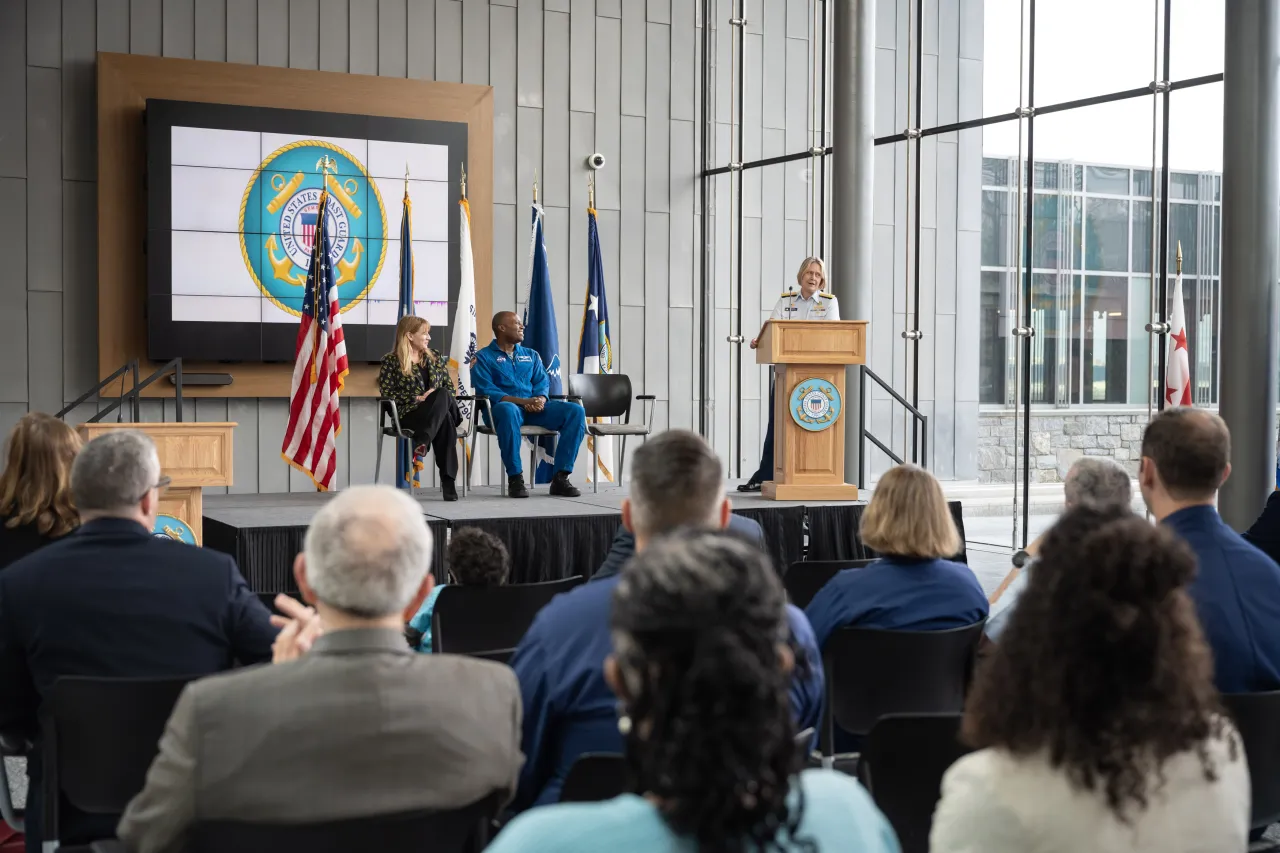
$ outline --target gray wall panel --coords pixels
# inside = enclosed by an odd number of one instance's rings
[[[348,21],[349,59],[349,69],[351,73],[373,75],[377,74],[378,51],[377,47],[378,31],[378,0],[350,0]]]
[[[162,51],[162,7],[161,0],[131,0],[129,19],[130,33],[129,52],[136,54],[160,55]]]
[[[581,171],[569,165],[587,154],[579,147],[570,145],[570,74],[569,63],[547,63],[544,74],[543,143],[545,173],[540,173],[541,199],[546,205],[567,206],[582,194],[579,186],[569,187],[570,173]],[[545,52],[547,56],[567,55],[570,38],[570,15],[546,11],[544,19]],[[590,120],[590,114],[583,114]]]
[[[694,400],[694,377],[696,373],[695,326],[693,309],[673,308],[668,313],[668,343],[670,356],[668,382],[664,394],[660,394],[650,386],[642,392],[669,399],[670,424],[674,427],[689,428],[696,426],[697,416]],[[650,340],[658,330],[650,329]],[[658,379],[651,372],[649,379]]]
[[[570,97],[571,110],[589,112],[595,110],[595,66],[596,62],[594,0],[571,0],[569,67]],[[546,63],[547,70],[560,63],[554,61]],[[551,40],[547,40],[548,56],[553,56],[550,51]]]
[[[764,0],[763,54],[762,59],[763,89],[763,127],[785,129],[787,103],[786,0]]]
[[[921,198],[920,213],[921,227],[936,227],[938,214],[937,208],[938,194],[937,174],[938,142],[935,136],[920,140],[919,149]],[[913,157],[917,155],[913,144]]]
[[[494,234],[493,283],[493,311],[511,310],[516,302],[517,279],[528,272],[517,272],[517,254],[527,254],[529,208],[527,204],[519,205],[495,204],[493,216]],[[488,322],[491,318],[477,318],[478,328]]]
[[[20,179],[0,178],[0,256],[16,258],[15,267],[7,275],[0,277],[0,363],[8,366],[6,370],[0,371],[0,401],[7,403],[25,403],[27,399],[27,341],[26,236],[25,208],[26,182]]]
[[[712,359],[712,392],[710,396],[712,410],[709,419],[711,426],[712,445],[723,462],[727,462],[737,450],[733,438],[732,424],[736,416],[737,409],[732,392],[730,361],[725,356],[730,345],[724,342],[730,331],[729,308],[715,308],[713,316],[711,351],[717,356]]]
[[[97,45],[99,50],[109,52],[129,52],[129,0],[97,0]],[[1,34],[4,28],[0,28]]]
[[[226,0],[227,61],[256,65],[257,59],[257,7],[256,0]]]
[[[620,19],[622,14],[622,0],[596,0],[596,15],[600,17],[608,17],[616,19]]]
[[[288,0],[258,0],[258,65],[284,67],[289,65],[289,38],[290,32]]]
[[[543,173],[542,164],[543,155],[542,146],[542,110],[537,108],[517,107],[517,141],[516,196],[520,203],[527,204],[532,200],[532,190],[535,178],[535,169],[540,179]]]
[[[314,70],[320,68],[321,29],[319,0],[290,0],[288,13],[289,29],[288,61],[290,67]]]
[[[544,7],[545,11],[550,12],[570,13],[572,10],[572,0],[545,0]]]
[[[671,7],[672,0],[648,0],[647,5],[647,20],[651,22],[670,24],[672,12]]]
[[[668,307],[669,248],[668,244],[670,224],[668,215],[660,213],[647,213],[645,219],[645,292],[646,324],[648,331],[645,352],[648,393],[665,399],[668,395],[667,375],[668,371],[669,338],[663,339],[663,318],[675,310]]]
[[[290,466],[281,458],[281,447],[288,420],[287,399],[258,399],[258,431],[259,453],[257,474],[259,491],[265,493],[280,493],[290,491]]]
[[[552,295],[556,318],[563,378],[572,368],[570,364],[575,364],[581,313],[581,301],[586,288],[570,285],[571,269],[585,267],[585,232],[576,238],[570,226],[569,208],[561,207],[547,207],[544,220],[544,238],[546,243]],[[523,277],[516,294],[523,304],[527,304],[527,253],[525,254]],[[577,308],[571,311],[571,301]]]
[[[957,234],[956,230],[957,212],[957,145],[939,141],[937,158],[938,180],[937,231],[938,235],[937,254],[937,310],[941,313],[955,313],[956,303]]]
[[[491,7],[490,18],[492,43],[490,54],[490,76],[494,91],[494,203],[514,204],[517,199],[515,178],[516,124],[516,36],[517,14],[514,9]]]
[[[211,61],[223,61],[227,60],[226,41],[226,0],[202,0],[195,6],[194,27],[194,54],[196,59]]]
[[[645,118],[624,115],[621,120],[622,134],[619,168],[621,179],[621,228],[623,236],[621,243],[621,304],[644,305],[646,288],[644,195],[645,191]]]
[[[669,305],[681,307],[692,307],[695,299],[694,273],[698,266],[694,228],[694,200],[698,192],[696,172],[695,138],[696,126],[694,122],[670,121],[671,164],[670,169],[670,284]]]
[[[742,270],[742,279],[741,324],[735,319],[736,333],[741,334],[749,341],[756,336],[759,328],[758,307],[762,300],[761,264],[748,259],[758,258],[763,239],[762,222],[760,218],[743,218],[743,236],[744,262]],[[743,401],[760,398],[760,373],[755,364],[755,353],[744,344],[740,347],[741,351],[743,377]]]
[[[195,58],[195,19],[194,0],[164,0],[162,15],[162,45],[163,55],[179,58]]]
[[[519,38],[517,46],[517,104],[523,107],[541,107],[543,103],[542,85],[543,65],[543,0],[518,0],[518,24]]]
[[[319,52],[318,61],[320,70],[343,72],[349,71],[349,45],[348,24],[350,12],[347,0],[321,0],[319,15]],[[415,23],[411,13],[409,34],[411,39],[415,34],[411,26]],[[430,1],[419,0],[419,6]]]
[[[614,18],[596,18],[596,37],[597,49],[595,71],[596,104],[595,115],[595,149],[606,157],[606,167],[596,173],[596,205],[598,210],[617,210],[620,205],[621,181],[619,166],[621,150],[621,20]]]
[[[631,380],[634,394],[652,393],[638,389],[652,387],[647,378],[646,369],[647,350],[650,342],[646,334],[646,314],[649,309],[637,306],[627,306],[619,310],[619,321],[614,321],[613,328],[621,330],[621,342],[615,357],[615,371],[627,375]],[[638,421],[641,413],[637,410],[632,413],[633,420]]]
[[[696,56],[697,31],[694,26],[694,3],[690,0],[674,0],[674,7],[670,11],[670,79],[676,81],[687,81],[671,87],[670,116],[674,119],[694,121],[698,118],[695,106],[699,89],[697,85],[698,71]],[[751,65],[747,69],[751,74]]]
[[[436,43],[436,80],[444,82],[462,82],[462,13],[461,4],[455,0],[437,0],[435,29]]]
[[[0,3],[0,114],[7,118],[0,127],[0,176],[24,177],[26,173],[26,54],[25,5],[16,2]]]
[[[670,28],[664,24],[647,24],[646,129],[646,187],[645,210],[649,212],[668,212],[670,208],[669,148],[670,144]]]
[[[803,151],[809,147],[807,128],[808,120],[808,105],[809,67],[808,42],[796,39],[787,39],[786,44],[786,142],[788,152]]]
[[[62,293],[29,291],[27,307],[28,343],[28,390],[30,410],[56,413],[63,405]]]
[[[619,320],[621,313],[620,247],[621,213],[615,210],[597,210],[597,221],[605,282],[606,296],[610,312],[611,334],[617,334],[620,329]],[[571,221],[579,215],[576,211],[571,214]],[[585,215],[582,215],[582,226],[585,231]],[[583,258],[584,267],[586,262]]]
[[[786,34],[788,38],[797,39],[808,39],[810,31],[809,6],[809,0],[786,0]]]
[[[26,0],[27,11],[26,18],[26,61],[28,65],[52,68],[60,68],[61,50],[59,35],[61,27],[59,3],[48,0]],[[17,5],[21,0],[9,0],[10,5]]]
[[[378,72],[379,76],[400,77],[407,77],[407,7],[406,0],[379,0],[378,23],[378,39],[379,57]]]
[[[75,400],[98,381],[97,272],[96,257],[97,235],[97,202],[96,185],[88,182],[64,181],[62,186],[63,196],[63,289],[64,296],[62,322],[64,357],[63,400]]]
[[[646,115],[646,49],[645,38],[640,35],[646,32],[643,9],[638,2],[622,3],[622,31],[628,36],[622,40],[621,51],[622,86],[621,91],[621,111],[623,115],[642,116]]]
[[[596,119],[592,113],[574,111],[569,114],[569,130],[568,145],[560,149],[563,153],[558,156],[566,170],[566,205],[574,212],[576,229],[581,221],[577,214],[584,212],[588,203],[588,176],[593,173],[584,164],[585,158],[598,148],[595,136]],[[551,152],[550,141],[544,133],[547,144],[546,150]],[[585,235],[585,225],[580,229]],[[549,162],[546,168],[551,169]]]
[[[26,403],[18,403],[0,402],[0,434],[7,435],[21,418],[27,413],[27,407]]]
[[[27,224],[28,228],[27,259],[27,286],[29,290],[57,291],[61,289],[62,226],[61,215],[61,89],[60,72],[56,69],[27,67]]]
[[[94,0],[64,0],[62,46],[62,178],[91,181],[96,179],[96,149],[95,76],[94,69],[96,42]]]
[[[958,0],[959,6],[958,24],[959,28],[959,55],[963,58],[982,60],[984,53],[984,0]]]
[[[258,461],[260,444],[258,430],[258,400],[254,398],[229,398],[227,402],[227,420],[237,424],[233,437],[233,482],[227,492],[234,494],[250,494],[259,492],[258,483]]]
[[[893,98],[881,96],[875,100],[874,132],[877,137],[891,134],[902,130],[904,126],[899,126]],[[885,81],[883,85],[889,87],[895,79],[897,58],[896,51],[882,48],[876,50],[875,63],[875,74],[878,92],[881,86],[881,81]]]
[[[486,0],[463,0],[463,83],[485,85],[489,84],[489,70],[490,66],[489,49],[490,38],[489,34],[490,14]]]

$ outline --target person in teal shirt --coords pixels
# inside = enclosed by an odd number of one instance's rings
[[[900,847],[891,827],[857,780],[832,770],[802,770],[804,749],[797,746],[788,693],[796,654],[790,644],[785,596],[768,556],[730,533],[686,530],[655,540],[624,568],[614,591],[611,624],[615,652],[605,661],[605,678],[620,700],[618,728],[624,734],[626,758],[634,791],[600,803],[550,805],[526,811],[509,823],[488,849],[489,853],[595,853],[641,853],[733,849],[820,853],[898,853]]]
[[[510,566],[509,554],[503,542],[492,534],[475,527],[465,527],[452,531],[446,554],[447,575],[455,584],[477,586],[500,586],[507,582]],[[406,636],[410,646],[420,652],[432,653],[432,618],[436,601],[440,593],[449,584],[443,583],[436,585],[407,626]]]

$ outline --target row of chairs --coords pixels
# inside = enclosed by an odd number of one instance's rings
[[[617,482],[621,484],[621,472],[625,461],[626,439],[630,436],[646,436],[651,433],[656,396],[643,394],[633,396],[630,378],[624,374],[574,374],[569,377],[570,393],[566,395],[552,395],[551,399],[576,401],[582,405],[588,420],[586,433],[593,437],[617,436],[621,438]],[[471,416],[457,427],[457,437],[465,452],[462,458],[472,461],[478,434],[495,438],[491,401],[484,395],[460,395],[455,398],[461,403],[473,402]],[[379,410],[374,482],[378,482],[384,437],[412,440],[413,434],[402,426],[395,400],[381,396],[378,400]],[[554,435],[554,431],[534,425],[523,425],[520,430],[521,437],[532,438]],[[639,424],[632,424],[630,420],[633,401],[643,403],[646,409]],[[598,442],[592,442],[593,471],[599,471]],[[530,446],[530,471],[536,470],[536,447]],[[466,469],[462,476],[463,494],[467,494],[470,477]],[[622,418],[621,422],[602,422],[598,419]],[[593,476],[593,490],[598,492],[598,477]],[[479,417],[483,407],[485,418]]]

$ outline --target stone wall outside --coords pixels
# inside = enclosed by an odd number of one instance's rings
[[[1070,410],[1037,412],[1033,410],[1031,418],[1031,448],[1030,463],[1031,483],[1056,483],[1061,481],[1072,464],[1082,456],[1106,456],[1117,460],[1136,476],[1141,453],[1142,434],[1147,422],[1146,412],[1092,414],[1086,411]],[[981,412],[978,429],[978,461],[979,483],[1011,483],[1015,477],[1014,451],[1016,431],[1021,430],[1022,418],[1020,412]]]

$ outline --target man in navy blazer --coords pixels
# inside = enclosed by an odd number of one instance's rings
[[[589,580],[593,581],[606,579],[615,576],[636,552],[636,541],[634,533],[623,524],[619,526],[606,558],[594,575]],[[762,527],[754,519],[731,513],[726,529],[742,537],[763,550],[768,550]]]
[[[522,749],[526,757],[513,807],[518,810],[556,802],[571,765],[586,752],[621,753],[624,741],[618,729],[617,699],[604,680],[603,665],[613,648],[609,625],[613,593],[620,579],[616,570],[602,578],[603,568],[591,582],[558,596],[540,611],[510,660],[520,683],[524,711]],[[650,539],[685,525],[721,529],[730,525],[731,505],[724,493],[723,469],[717,456],[699,435],[674,429],[649,439],[636,453],[630,495],[622,504],[623,525],[634,534],[635,551],[643,551]],[[824,693],[821,656],[804,612],[787,604],[792,644],[805,665],[797,667],[790,694],[797,730],[818,726]]]
[[[1230,474],[1230,434],[1223,420],[1215,414],[1202,409],[1179,407],[1165,410],[1152,419],[1144,434],[1139,483],[1145,501],[1155,518],[1185,540],[1196,554],[1199,570],[1189,590],[1214,658],[1215,680],[1222,693],[1266,691],[1280,688],[1280,565],[1229,527],[1219,516],[1215,507],[1217,491]]]
[[[29,762],[30,788],[26,819],[27,851],[41,850],[41,779],[37,718],[42,697],[61,676],[122,677],[197,677],[230,669],[234,664],[269,661],[276,630],[270,623],[270,614],[248,587],[231,556],[152,536],[160,497],[169,480],[162,476],[155,446],[149,437],[137,430],[122,430],[93,439],[78,455],[71,473],[73,498],[83,520],[79,530],[14,563],[0,575],[0,730],[21,734],[35,740],[37,752]],[[86,815],[64,803],[59,808],[63,844],[113,837],[118,816]]]

